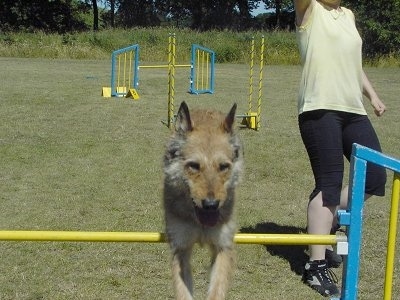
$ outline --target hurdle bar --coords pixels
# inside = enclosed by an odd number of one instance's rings
[[[360,263],[363,209],[365,189],[367,162],[379,165],[394,172],[389,225],[384,288],[384,300],[392,299],[392,293],[395,249],[400,192],[400,160],[391,157],[357,144],[353,144],[350,170],[349,203],[348,210],[338,210],[338,224],[346,226],[346,235],[319,235],[297,234],[261,234],[239,233],[234,236],[234,242],[240,244],[287,245],[310,245],[314,244],[325,245],[337,245],[337,253],[343,255],[348,255],[344,262],[341,300],[356,300]],[[0,230],[0,241],[35,241],[88,242],[149,242],[158,243],[167,241],[166,234],[155,232],[98,232],[76,231],[20,231]]]
[[[395,250],[397,227],[397,221],[399,208],[400,186],[400,161],[394,158],[368,148],[357,144],[353,144],[350,168],[349,201],[348,210],[339,210],[338,215],[339,225],[346,225],[346,235],[348,236],[349,250],[348,256],[343,269],[342,300],[356,300],[357,298],[360,263],[362,232],[363,209],[364,201],[366,176],[367,162],[381,166],[394,172],[392,191],[387,247],[384,289],[384,300],[392,299],[392,292]]]
[[[168,63],[167,65],[141,65],[140,64],[139,69],[144,68],[169,68],[169,67]],[[175,64],[175,68],[182,67],[191,67],[191,65],[189,64]]]
[[[167,242],[166,234],[161,232],[105,232],[83,231],[52,231],[4,230],[0,230],[0,241],[19,241],[66,242],[127,242],[150,243],[163,243]],[[344,235],[320,235],[298,234],[265,234],[237,233],[234,237],[234,242],[238,244],[251,244],[274,245],[308,245],[313,244],[330,245],[343,244],[347,243],[347,237]]]
[[[258,85],[257,109],[254,113],[252,105],[253,99],[253,93],[254,91],[253,86],[255,51],[255,38],[253,37],[251,38],[250,47],[250,58],[249,81],[249,85],[248,108],[248,113],[241,115],[237,115],[236,117],[242,118],[241,124],[246,126],[248,128],[256,130],[259,130],[261,123],[261,107],[262,97],[263,77],[264,59],[265,43],[265,39],[262,35],[260,45],[260,50]]]
[[[113,51],[111,57],[111,87],[103,87],[102,93],[103,97],[130,97],[136,100],[140,98],[136,90],[138,86],[138,72],[137,72],[139,65],[139,46],[136,44],[124,48]]]

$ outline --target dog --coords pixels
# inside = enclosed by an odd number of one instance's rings
[[[213,300],[225,299],[235,262],[234,241],[234,236],[236,229],[233,213],[235,198],[235,188],[240,181],[243,165],[243,151],[241,142],[234,130],[235,111],[238,105],[234,104],[227,115],[213,110],[194,110],[190,112],[186,103],[182,101],[175,119],[175,127],[173,135],[167,145],[164,157],[164,178],[163,199],[166,237],[172,253],[172,274],[176,299],[183,300],[193,299],[193,286],[191,264],[191,257],[194,244],[208,245],[211,251],[211,272],[207,300]]]

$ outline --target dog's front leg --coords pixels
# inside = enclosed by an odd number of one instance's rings
[[[192,276],[191,264],[190,263],[192,249],[175,249],[173,252],[172,265],[173,279],[175,291],[176,299],[179,300],[192,300],[193,289]]]
[[[225,299],[229,284],[230,278],[232,274],[234,268],[235,260],[235,253],[232,247],[226,247],[221,249],[213,249],[213,263],[211,272],[210,285],[207,300],[220,300]]]

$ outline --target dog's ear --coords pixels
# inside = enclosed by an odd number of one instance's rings
[[[225,131],[229,133],[233,131],[233,126],[235,118],[235,116],[237,105],[238,104],[234,103],[231,109],[226,117],[224,121],[223,128],[224,126]]]
[[[175,131],[179,133],[185,133],[193,130],[193,128],[190,116],[189,109],[185,101],[183,101],[180,106],[177,115],[175,122]]]

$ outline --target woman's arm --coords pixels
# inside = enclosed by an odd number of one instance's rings
[[[313,6],[316,0],[294,0],[294,4],[296,15],[296,26],[300,26],[306,23],[307,21]]]
[[[364,71],[362,71],[363,92],[363,93],[370,101],[372,106],[373,106],[375,114],[379,117],[380,116],[382,116],[386,109],[386,107],[377,94],[372,86],[372,85],[369,80]]]

